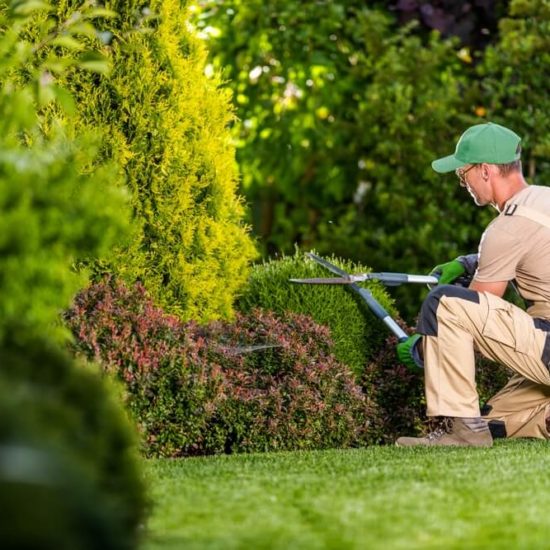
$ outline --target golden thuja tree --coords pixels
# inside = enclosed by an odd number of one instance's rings
[[[103,135],[102,154],[106,159],[114,160],[131,192],[137,231],[133,240],[108,263],[107,268],[128,282],[141,281],[159,305],[185,319],[205,320],[231,316],[234,298],[246,281],[249,263],[256,253],[244,221],[244,205],[237,193],[238,171],[228,126],[234,118],[229,91],[222,88],[218,76],[205,76],[206,51],[189,26],[186,2],[178,0],[152,0],[145,8],[143,2],[132,0],[110,0],[103,3],[104,8],[113,12],[112,17],[102,19],[99,31],[91,32],[86,23],[81,26],[90,41],[103,43],[102,51],[113,67],[108,75],[72,73],[64,81],[76,98],[76,114],[67,125],[99,128]],[[57,3],[57,16],[62,20],[79,17],[85,1],[63,0]]]

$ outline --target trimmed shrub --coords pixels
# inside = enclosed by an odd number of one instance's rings
[[[5,464],[0,469],[1,502],[7,494],[15,498],[30,496],[32,501],[13,500],[8,507],[2,506],[2,520],[12,519],[2,530],[2,542],[12,541],[10,548],[55,548],[128,549],[136,547],[145,509],[144,485],[140,475],[135,433],[110,385],[96,372],[74,365],[74,360],[42,340],[31,340],[24,343],[6,342],[0,349],[0,449],[4,452],[19,452],[22,462],[17,483],[4,473]],[[29,513],[29,507],[49,503],[47,508]],[[28,520],[33,517],[43,522],[29,525]],[[33,466],[34,458],[40,462]]]
[[[222,392],[220,366],[206,361],[203,351],[204,344],[195,341],[178,318],[167,314],[153,303],[140,283],[130,289],[108,278],[104,282],[95,284],[78,294],[71,309],[66,313],[66,320],[75,335],[75,350],[100,363],[103,369],[123,382],[126,389],[127,404],[142,433],[144,451],[150,456],[172,456],[200,454],[204,448],[200,442],[206,431],[212,407]]]
[[[207,78],[204,73],[206,52],[201,41],[189,29],[187,3],[180,0],[153,0],[145,4],[136,0],[107,0],[102,4],[118,13],[117,17],[101,22],[102,51],[112,64],[110,75],[69,74],[63,81],[76,98],[78,114],[65,120],[69,127],[100,129],[103,136],[103,158],[115,161],[118,171],[124,175],[132,195],[133,207],[139,230],[135,240],[107,265],[98,266],[99,270],[112,271],[129,283],[141,280],[157,304],[185,319],[230,318],[235,294],[246,281],[249,263],[256,253],[243,220],[244,206],[236,191],[238,178],[234,147],[227,127],[235,120],[228,91],[221,89],[219,77]],[[62,21],[79,16],[83,6],[80,0],[64,0],[57,3],[56,15]]]
[[[174,456],[203,454],[357,446],[369,441],[375,415],[373,403],[364,397],[351,372],[330,353],[331,343],[328,330],[305,317],[289,313],[283,320],[272,313],[254,310],[247,315],[238,315],[234,323],[215,322],[202,327],[194,323],[183,324],[153,305],[140,284],[130,290],[112,281],[94,285],[80,294],[67,314],[67,321],[76,338],[75,350],[100,361],[104,369],[124,382],[127,392],[127,403],[142,431],[145,452],[149,455]]]
[[[367,366],[362,382],[364,392],[376,403],[378,412],[378,426],[382,442],[391,443],[398,437],[404,435],[421,435],[432,429],[439,419],[427,419],[423,375],[422,371],[415,374],[397,362],[395,348],[397,344],[396,337],[390,336],[383,347]],[[476,382],[481,406],[505,385],[510,376],[511,371],[505,367],[490,361],[476,353]],[[412,334],[412,330],[403,325],[404,330]]]
[[[259,451],[332,448],[357,446],[374,441],[376,411],[373,402],[365,398],[352,373],[331,354],[332,344],[329,330],[306,316],[289,313],[283,319],[270,312],[255,309],[247,315],[238,317],[234,324],[210,325],[204,335],[212,342],[218,342],[209,355],[223,367],[225,398],[222,402],[212,425],[213,430],[221,430],[225,436],[226,451]],[[258,343],[271,346],[264,350],[253,348]]]
[[[285,315],[287,311],[311,316],[316,322],[330,328],[333,345],[332,351],[338,360],[348,365],[357,376],[361,376],[368,359],[377,351],[384,341],[387,331],[384,325],[372,314],[364,302],[350,289],[342,285],[316,285],[294,284],[289,282],[289,278],[333,277],[334,275],[297,251],[294,256],[285,256],[253,267],[247,288],[238,300],[237,307],[244,312],[248,312],[257,307],[273,311],[280,315]],[[378,301],[392,314],[396,313],[391,299],[379,283],[369,282],[366,286]],[[332,257],[328,260],[351,273],[370,272],[370,269],[358,264]]]

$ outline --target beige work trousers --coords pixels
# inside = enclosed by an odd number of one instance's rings
[[[505,387],[488,402],[492,409],[486,418],[504,421],[508,437],[525,437],[550,438],[545,421],[550,409],[550,372],[541,359],[547,335],[545,331],[535,328],[532,317],[518,307],[489,293],[479,293],[479,303],[473,302],[456,297],[442,296],[437,309],[437,336],[423,336],[427,416],[480,417],[479,398],[476,390],[474,348],[490,359],[507,366],[516,373]]]

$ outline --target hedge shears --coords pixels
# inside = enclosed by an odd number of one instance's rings
[[[438,277],[427,275],[415,275],[400,273],[374,273],[350,274],[335,265],[311,252],[305,255],[339,277],[323,278],[290,279],[291,282],[302,284],[330,284],[347,285],[362,298],[374,315],[384,322],[397,338],[400,342],[406,340],[408,336],[397,323],[376,299],[368,289],[361,287],[356,283],[371,280],[377,280],[388,286],[395,286],[406,283],[412,283],[437,285],[438,281]]]

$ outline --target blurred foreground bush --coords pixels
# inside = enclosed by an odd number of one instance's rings
[[[139,471],[136,435],[120,405],[119,397],[108,382],[100,378],[97,373],[73,364],[73,360],[44,341],[32,340],[25,343],[7,342],[0,348],[0,455],[0,529],[3,548],[64,549],[130,549],[136,547],[145,510],[144,486]]]
[[[39,550],[58,549],[131,549],[137,546],[139,529],[144,516],[144,491],[133,434],[122,409],[98,373],[74,363],[60,348],[68,335],[58,316],[87,278],[86,270],[76,270],[78,263],[107,254],[127,233],[130,224],[127,200],[112,165],[97,158],[99,137],[91,132],[76,134],[66,130],[61,117],[51,113],[75,108],[70,94],[54,78],[68,69],[106,71],[106,64],[87,50],[81,40],[83,29],[92,29],[91,21],[105,12],[86,2],[79,16],[63,22],[53,18],[49,4],[32,0],[0,2],[0,268],[0,547]],[[58,55],[67,46],[75,55]]]
[[[7,331],[18,331],[27,338],[30,333],[62,338],[61,325],[58,321],[59,311],[68,305],[74,293],[86,283],[88,273],[74,269],[80,261],[106,255],[129,232],[130,214],[127,195],[121,187],[112,164],[98,160],[99,135],[89,132],[69,136],[64,130],[60,119],[44,114],[72,103],[69,93],[59,86],[52,74],[52,65],[59,71],[71,65],[75,70],[86,71],[86,65],[78,56],[58,58],[53,51],[45,55],[60,31],[41,2],[14,1],[0,4],[0,85],[0,343]],[[77,41],[79,20],[73,25],[60,22],[66,39]],[[33,29],[35,43],[28,38],[29,28]],[[84,12],[82,19],[89,22]]]
[[[239,315],[234,323],[212,323],[202,327],[192,323],[184,324],[155,307],[139,285],[130,290],[111,281],[92,286],[80,294],[67,314],[67,321],[76,338],[76,350],[101,363],[104,369],[125,383],[128,405],[141,429],[147,454],[165,456],[358,446],[375,440],[376,411],[372,401],[364,396],[351,371],[330,353],[331,343],[328,330],[306,317],[288,313],[283,318],[257,309],[246,315]]]

